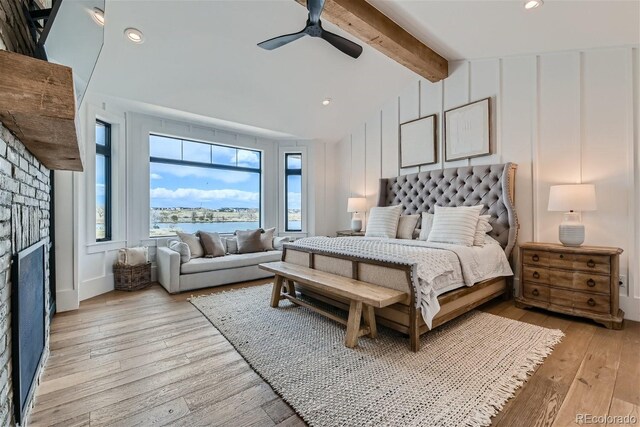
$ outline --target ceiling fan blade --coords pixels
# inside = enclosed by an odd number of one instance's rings
[[[321,37],[325,40],[344,53],[354,58],[358,58],[364,49],[359,45],[345,38],[338,35],[325,30],[322,30]]]
[[[272,50],[280,47],[296,40],[306,35],[305,30],[299,32],[280,36],[270,39],[264,41],[258,44],[258,46],[264,49],[268,50]]]
[[[314,24],[318,23],[322,12],[324,7],[325,0],[307,0],[307,8],[309,12],[309,21]]]

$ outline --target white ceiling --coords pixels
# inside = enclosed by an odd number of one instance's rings
[[[640,44],[640,0],[546,0],[541,8],[524,10],[524,0],[448,0],[444,1],[426,0],[369,0],[372,4],[407,30],[449,60],[488,58],[505,56]]]
[[[163,111],[177,111],[200,118],[215,118],[227,128],[237,125],[250,133],[332,141],[338,140],[416,78],[415,74],[366,45],[361,57],[355,60],[341,53],[322,40],[305,37],[274,51],[261,50],[255,44],[267,38],[300,30],[307,19],[306,9],[291,0],[217,1],[141,1],[107,0],[104,46],[90,85],[90,90],[134,101],[138,105],[152,105]],[[374,5],[449,60],[491,57],[640,43],[640,1],[577,1],[547,0],[542,8],[526,12],[520,0],[492,1],[427,1],[371,0]],[[145,43],[136,46],[125,39],[123,32],[128,26],[140,29],[145,35]],[[357,41],[326,21],[327,29]],[[323,107],[320,102],[326,97],[332,98],[331,106]]]

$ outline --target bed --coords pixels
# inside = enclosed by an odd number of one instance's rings
[[[475,259],[477,265],[488,265],[487,259],[474,248],[459,249],[448,245],[429,244],[425,242],[370,239],[355,237],[336,238],[309,238],[285,245],[282,258],[284,262],[302,266],[339,276],[348,277],[376,285],[406,291],[406,299],[387,307],[375,309],[375,316],[378,323],[409,335],[411,349],[418,352],[420,335],[459,316],[492,299],[503,295],[510,296],[511,279],[503,273],[492,278],[490,270],[474,274],[466,274],[471,268],[466,264],[468,259]],[[377,206],[402,205],[402,215],[434,212],[434,206],[464,206],[483,205],[482,214],[490,215],[489,221],[493,228],[488,234],[495,244],[484,251],[495,257],[496,249],[505,260],[510,256],[517,239],[518,223],[514,205],[514,179],[516,165],[512,163],[494,165],[461,167],[405,175],[381,180]],[[436,266],[458,256],[462,277],[480,279],[472,282],[450,278],[439,283],[436,278],[429,283],[419,278],[429,273],[424,266]],[[349,309],[348,301],[298,283],[295,290],[309,297],[343,309]],[[433,258],[430,265],[422,259]],[[425,245],[429,251],[422,250]]]

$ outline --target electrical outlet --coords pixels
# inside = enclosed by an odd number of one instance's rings
[[[627,276],[625,275],[619,275],[619,284],[621,293],[622,293],[626,294],[628,289],[627,282]]]

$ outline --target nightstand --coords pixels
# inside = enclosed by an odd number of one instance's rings
[[[360,237],[365,236],[365,231],[360,231],[344,230],[340,230],[342,231],[337,231],[337,237],[358,236]]]
[[[516,299],[516,306],[523,308],[537,307],[561,313],[589,318],[611,329],[622,329],[624,312],[619,309],[619,255],[624,251],[620,248],[587,246],[571,247],[547,243],[525,243],[520,246],[520,295]]]

